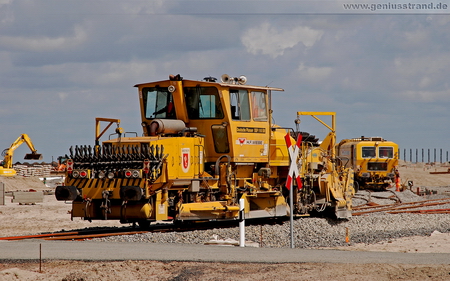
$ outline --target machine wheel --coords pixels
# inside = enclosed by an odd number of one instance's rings
[[[144,230],[145,230],[149,229],[150,225],[150,221],[146,220],[139,220],[138,223],[139,227]]]
[[[359,182],[358,181],[354,181],[354,185],[353,186],[355,191],[355,195],[359,190]]]

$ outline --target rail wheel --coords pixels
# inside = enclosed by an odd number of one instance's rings
[[[355,195],[359,190],[359,182],[355,180],[354,183],[353,188],[354,186]]]
[[[144,230],[149,229],[150,225],[151,222],[147,220],[139,220],[138,223],[139,227]]]

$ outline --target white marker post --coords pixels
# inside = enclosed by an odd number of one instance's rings
[[[239,202],[239,224],[240,240],[240,244],[239,242],[240,247],[245,247],[245,225],[244,206],[244,199],[240,199]]]

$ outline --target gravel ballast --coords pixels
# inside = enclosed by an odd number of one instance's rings
[[[328,218],[305,217],[294,220],[294,242],[296,248],[312,248],[345,246],[360,243],[372,244],[383,241],[388,241],[393,239],[414,236],[429,236],[432,232],[437,231],[444,233],[450,232],[450,214],[415,214],[411,213],[393,214],[382,212],[377,212],[366,215],[354,216],[346,220],[340,220]],[[168,243],[204,244],[212,240],[232,240],[239,241],[239,227],[236,221],[236,227],[228,228],[200,230],[181,232],[155,233],[148,233],[132,235],[117,236],[95,239],[97,241]],[[246,241],[250,241],[261,247],[280,248],[290,248],[290,221],[279,224],[255,225],[246,225],[245,230]],[[402,203],[419,201],[431,199],[420,197],[409,191],[399,193],[393,192],[385,192],[377,193],[375,198],[369,199],[373,202],[377,200],[381,203],[393,202],[386,198],[396,195]],[[358,198],[371,195],[367,192],[363,191],[358,194]],[[450,208],[449,204],[432,207],[435,208]]]

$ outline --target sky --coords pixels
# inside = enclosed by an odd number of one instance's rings
[[[179,74],[188,80],[200,80],[208,76],[220,78],[223,73],[233,77],[245,75],[250,85],[280,87],[285,91],[273,93],[272,103],[275,123],[284,127],[294,127],[298,111],[335,111],[337,139],[380,136],[399,144],[402,158],[405,149],[409,160],[409,151],[419,149],[442,149],[444,156],[450,149],[450,81],[450,0],[434,1],[384,1],[351,0],[347,1],[257,0],[159,0],[155,1],[83,0],[0,0],[0,150],[7,149],[20,134],[28,134],[39,153],[49,162],[67,153],[70,146],[94,144],[96,117],[119,118],[125,131],[142,133],[136,84],[167,79],[169,74]],[[322,140],[329,131],[310,116],[301,116],[300,130],[314,134]],[[24,144],[14,153],[14,162],[23,162],[23,156],[30,151]]]

